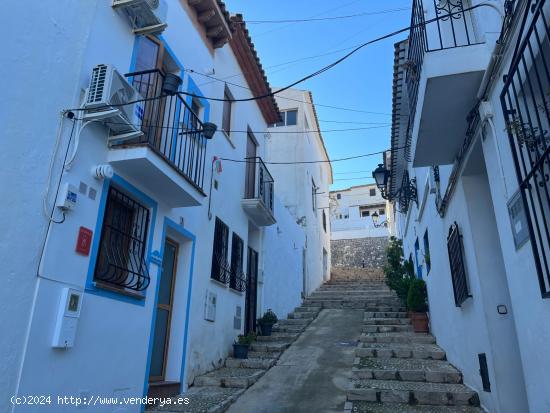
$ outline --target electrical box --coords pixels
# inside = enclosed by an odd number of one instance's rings
[[[213,292],[207,290],[206,292],[205,303],[205,312],[204,316],[205,320],[210,321],[215,321],[216,317],[217,295]]]
[[[65,183],[60,189],[59,195],[56,202],[56,207],[57,207],[63,210],[72,210],[76,206],[78,189],[75,186],[68,183]]]
[[[63,289],[58,309],[57,317],[53,336],[52,347],[59,348],[70,348],[74,346],[77,326],[82,304],[83,292],[67,287]]]

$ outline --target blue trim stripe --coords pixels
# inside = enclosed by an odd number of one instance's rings
[[[200,96],[204,96],[202,92],[194,81],[191,76],[188,76],[188,84],[187,91],[196,95]],[[208,123],[210,114],[210,102],[202,97],[198,97],[199,100],[204,109],[204,117],[203,121]],[[187,96],[187,102],[191,107],[192,100],[192,96]]]
[[[145,306],[145,297],[139,298],[126,295],[96,287],[93,280],[101,236],[101,232],[105,213],[106,203],[110,185],[113,183],[121,189],[127,192],[134,198],[152,210],[148,232],[147,248],[146,257],[148,267],[150,267],[150,262],[157,211],[157,202],[118,175],[114,175],[112,179],[105,179],[103,184],[102,191],[91,251],[85,290],[88,293],[142,306]]]
[[[184,328],[184,337],[182,353],[182,365],[180,375],[180,391],[183,391],[185,384],[185,375],[187,352],[188,337],[190,314],[190,309],[192,293],[192,285],[194,266],[196,236],[186,229],[169,218],[165,216],[163,225],[160,254],[163,258],[167,228],[171,228],[192,242],[191,248],[190,269],[187,289],[186,312]],[[151,362],[154,336],[157,312],[158,294],[160,287],[160,282],[162,271],[162,266],[158,266],[157,278],[151,324],[148,348],[148,352],[144,384],[143,396],[145,397],[147,394],[149,383],[150,364]]]

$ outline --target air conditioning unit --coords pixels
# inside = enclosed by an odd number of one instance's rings
[[[164,31],[167,26],[166,22],[167,10],[168,6],[165,0],[113,0],[112,7],[126,15],[133,29],[134,33],[138,34],[157,33]]]
[[[142,135],[141,127],[144,111],[144,102],[136,102],[143,98],[112,65],[101,64],[94,67],[92,72],[84,106],[86,110],[83,117],[84,120],[96,120],[104,123],[111,131],[110,141],[114,139],[127,139]]]

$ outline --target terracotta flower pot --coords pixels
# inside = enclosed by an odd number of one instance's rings
[[[408,314],[415,332],[418,333],[429,333],[429,320],[426,312],[409,312]]]

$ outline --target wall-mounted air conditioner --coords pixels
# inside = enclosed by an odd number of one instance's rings
[[[116,10],[126,15],[135,34],[158,33],[164,31],[167,26],[166,22],[167,10],[167,4],[165,0],[113,0],[112,7]]]
[[[144,110],[144,102],[136,102],[143,98],[112,65],[101,64],[94,67],[92,73],[87,91],[84,106],[86,110],[83,117],[84,120],[94,120],[102,122],[110,129],[111,133],[110,139],[127,139],[142,135],[141,126]]]

